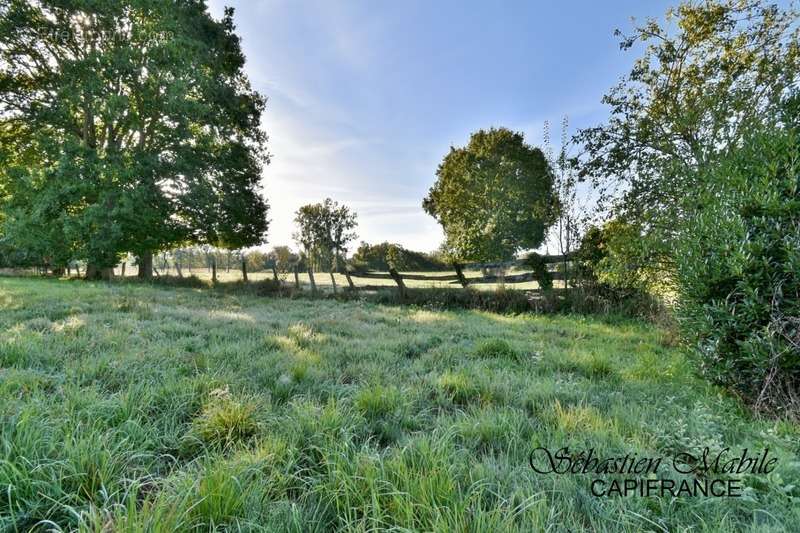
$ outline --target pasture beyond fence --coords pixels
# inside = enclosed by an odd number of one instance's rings
[[[453,273],[402,273],[390,267],[388,272],[361,270],[348,263],[343,272],[350,290],[377,290],[386,289],[387,285],[357,285],[353,279],[378,280],[393,280],[402,298],[408,291],[405,281],[425,281],[450,284],[466,288],[472,285],[489,284],[516,284],[534,281],[541,282],[541,274],[533,270],[529,260],[524,259],[504,262],[452,264]],[[538,257],[547,267],[547,277],[554,281],[566,281],[568,268],[557,270],[548,268],[553,265],[567,265],[570,257],[563,255],[544,255]],[[316,292],[316,283],[313,271],[308,271],[308,275],[312,290]],[[468,277],[464,272],[468,270],[479,270],[482,275]],[[300,287],[299,271],[296,267],[294,273],[295,286]],[[332,272],[331,279],[334,292],[338,289]],[[512,269],[528,269],[528,271],[509,273]]]

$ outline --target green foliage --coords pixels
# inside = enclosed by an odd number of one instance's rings
[[[322,203],[311,204],[300,207],[296,213],[295,220],[298,230],[293,236],[311,262],[311,267],[319,269],[322,265],[333,269],[338,267],[340,258],[346,251],[347,243],[357,238],[354,230],[357,225],[356,216],[348,207],[326,198]]]
[[[643,229],[644,258],[653,260],[652,267],[673,275],[680,221],[690,218],[698,199],[697,171],[735,147],[754,124],[782,117],[785,100],[800,79],[800,42],[796,5],[781,8],[770,0],[714,0],[706,2],[685,1],[670,11],[665,24],[649,18],[622,38],[621,48],[643,50],[627,77],[602,99],[610,108],[611,117],[604,125],[579,131],[575,139],[587,152],[582,161],[582,174],[599,186],[604,206],[612,202],[613,211]],[[624,190],[621,198],[615,193]]]
[[[288,246],[275,246],[269,253],[267,259],[270,263],[270,267],[273,263],[279,272],[290,272],[294,266],[299,263],[300,259],[298,255],[292,252]]]
[[[266,100],[251,88],[243,70],[244,58],[229,8],[221,20],[213,20],[203,2],[168,4],[139,0],[83,2],[30,2],[13,0],[0,6],[0,204],[2,232],[14,247],[46,263],[63,266],[75,258],[89,261],[89,273],[115,265],[126,251],[139,256],[184,243],[206,243],[233,250],[261,243],[267,230],[267,204],[260,194],[261,168],[268,160],[260,118]]]
[[[759,407],[778,407],[798,411],[797,399],[800,388],[800,167],[800,139],[795,131],[775,131],[750,135],[741,147],[703,171],[697,178],[704,186],[697,214],[687,223],[678,255],[680,317],[684,330],[699,353],[703,371],[712,381],[728,386]]]
[[[423,208],[441,224],[445,233],[448,247],[459,260],[487,261],[511,259],[520,249],[536,249],[543,241],[547,228],[554,222],[558,209],[558,203],[553,186],[555,177],[542,151],[527,145],[521,133],[516,133],[504,128],[492,129],[472,133],[468,146],[461,148],[452,147],[437,169],[437,180],[423,203]]]
[[[524,260],[526,265],[533,271],[535,278],[541,289],[548,291],[553,288],[553,278],[543,257],[535,252],[532,252],[526,256]]]
[[[664,268],[659,268],[659,261],[646,241],[640,226],[617,219],[606,222],[602,227],[591,226],[584,235],[574,258],[580,282],[604,284],[617,289],[628,290],[638,290],[658,293],[669,285]]]
[[[441,270],[449,266],[427,254],[404,249],[401,245],[385,242],[373,245],[362,242],[352,257],[353,263],[360,268],[383,271],[387,271],[390,266],[399,271],[430,271]]]

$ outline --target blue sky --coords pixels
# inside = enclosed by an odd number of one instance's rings
[[[523,132],[531,145],[541,144],[544,121],[550,120],[553,140],[558,141],[562,116],[569,116],[571,130],[600,123],[608,115],[600,97],[630,69],[636,53],[620,51],[614,28],[630,29],[631,18],[662,17],[670,3],[661,1],[565,2],[506,1],[422,1],[210,0],[211,11],[219,17],[225,4],[236,8],[235,19],[247,58],[246,70],[254,86],[270,99],[263,120],[273,160],[264,172],[264,187],[271,206],[269,246],[292,243],[293,215],[299,206],[329,197],[353,207],[359,218],[359,240],[396,242],[424,252],[436,248],[442,240],[441,228],[420,206],[435,178],[436,167],[451,145],[464,145],[473,130],[500,125]]]

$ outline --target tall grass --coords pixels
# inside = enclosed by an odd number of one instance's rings
[[[800,473],[795,452],[800,429],[791,423],[751,419],[736,401],[696,378],[680,352],[651,324],[619,319],[612,322],[581,316],[501,315],[479,310],[444,310],[382,305],[362,300],[266,298],[247,293],[138,285],[75,283],[54,280],[2,279],[0,291],[0,530],[125,531],[555,531],[792,531],[800,521]],[[659,455],[696,447],[770,449],[778,458],[777,470],[768,476],[748,476],[744,498],[595,498],[585,476],[539,476],[528,467],[528,455],[535,446],[568,446],[604,454]]]

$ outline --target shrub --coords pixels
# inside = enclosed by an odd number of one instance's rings
[[[650,243],[644,239],[640,227],[615,219],[600,227],[592,226],[585,233],[573,257],[575,276],[572,280],[572,289],[567,293],[564,308],[579,313],[614,314],[642,318],[670,326],[672,320],[665,303],[672,276],[660,267],[650,247]]]
[[[542,256],[532,251],[524,260],[525,264],[531,268],[534,274],[536,280],[540,288],[546,291],[553,289],[553,277],[547,268],[547,264]]]
[[[800,147],[795,132],[756,133],[739,149],[698,176],[702,187],[697,215],[688,224],[677,256],[679,283],[679,316],[685,335],[698,351],[703,373],[713,381],[731,388],[757,407],[788,407],[787,400],[794,403],[793,411],[797,413],[800,380],[800,187],[798,162]]]
[[[613,288],[625,291],[661,292],[665,279],[664,275],[666,271],[661,267],[651,243],[644,238],[642,229],[637,225],[618,219],[607,221],[602,227],[593,226],[587,230],[575,255],[576,271],[579,283],[601,283]]]

